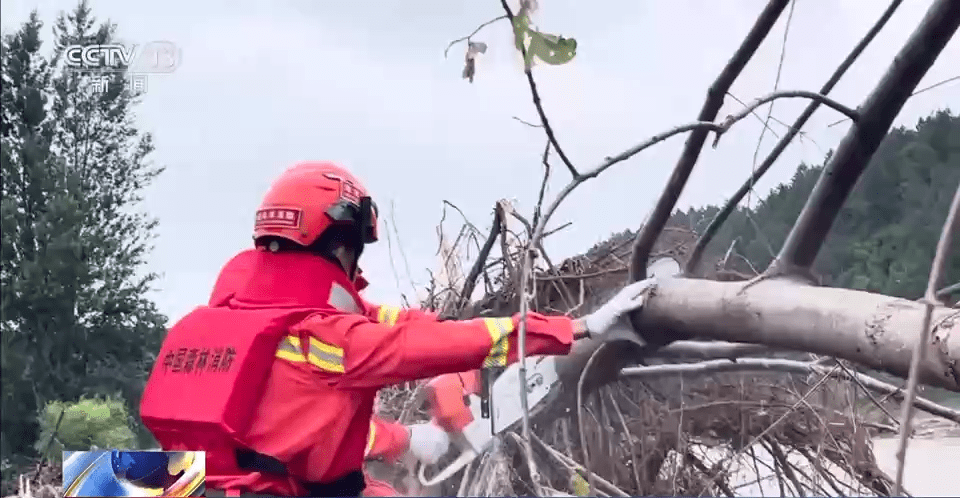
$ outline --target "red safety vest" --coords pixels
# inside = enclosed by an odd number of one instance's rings
[[[184,317],[171,328],[164,340],[142,396],[140,412],[144,424],[153,434],[164,450],[206,450],[207,475],[242,475],[251,471],[238,467],[237,452],[251,449],[247,435],[257,411],[280,343],[292,327],[311,315],[357,311],[362,301],[344,274],[314,256],[282,254],[278,255],[257,251],[260,277],[277,268],[262,268],[276,262],[288,268],[291,259],[307,258],[308,264],[294,267],[312,274],[308,291],[278,295],[268,292],[241,303],[234,302],[214,308],[202,305]],[[282,481],[296,488],[296,480],[287,476],[276,476]],[[365,438],[367,426],[360,432],[345,437]]]

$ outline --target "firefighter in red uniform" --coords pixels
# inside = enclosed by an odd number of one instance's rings
[[[219,490],[225,495],[264,494],[291,496],[359,496],[364,488],[362,468],[376,393],[380,387],[488,366],[503,366],[516,360],[518,316],[455,321],[412,319],[390,325],[366,318],[357,289],[358,259],[366,243],[377,241],[376,207],[358,180],[342,168],[330,162],[306,162],[287,170],[271,187],[256,214],[254,236],[257,249],[249,276],[223,307],[199,306],[169,329],[141,400],[141,418],[165,450],[205,450],[208,496]],[[528,355],[563,355],[569,352],[575,336],[599,336],[626,325],[623,315],[642,306],[649,281],[629,285],[593,314],[578,320],[528,313],[526,323]]]
[[[373,415],[365,453],[366,460],[379,460],[392,463],[409,451],[418,459],[426,463],[434,463],[449,449],[449,438],[445,433],[423,424],[406,425]],[[256,249],[249,249],[239,253],[227,262],[219,274],[208,302],[209,307],[225,306],[241,287],[251,271],[256,257]],[[433,403],[440,408],[437,415],[440,427],[452,432],[452,425],[447,421],[452,417],[472,417],[462,398],[465,393],[458,374],[446,374],[435,379],[428,390],[433,401],[437,398],[436,393],[445,392],[442,403]],[[396,307],[375,305],[363,300],[364,313],[372,319],[391,324],[417,317],[435,319],[434,315],[416,310],[404,310]],[[385,497],[400,496],[390,483],[375,479],[365,472],[365,483],[364,496]],[[356,289],[361,292],[368,283],[358,275]],[[438,379],[445,388],[439,391],[433,386]]]

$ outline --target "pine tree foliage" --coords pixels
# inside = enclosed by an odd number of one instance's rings
[[[2,183],[2,302],[2,354],[3,398],[2,447],[4,458],[31,455],[38,436],[37,416],[50,401],[75,401],[83,395],[121,396],[130,406],[130,422],[136,424],[138,395],[163,335],[165,319],[146,295],[157,276],[143,270],[156,221],[138,209],[143,190],[163,170],[148,161],[153,148],[150,135],[139,131],[133,120],[138,97],[123,87],[121,72],[106,91],[98,91],[90,83],[92,75],[65,70],[61,53],[68,44],[109,43],[117,28],[108,22],[98,24],[86,2],[81,2],[71,13],[61,13],[54,26],[54,44],[45,51],[41,39],[42,24],[35,11],[19,30],[4,38],[2,45]]]
[[[960,184],[960,117],[947,110],[941,110],[919,121],[914,129],[893,129],[872,160],[843,209],[815,263],[815,270],[826,285],[863,290],[912,299],[920,299],[925,289],[937,243],[954,193]],[[814,186],[822,170],[822,165],[800,165],[790,182],[780,185],[753,208],[742,207],[733,213],[711,244],[705,260],[722,259],[731,244],[755,269],[764,270],[779,250]],[[716,205],[675,212],[672,222],[701,231],[719,210]],[[960,250],[949,256],[945,285],[960,282]]]

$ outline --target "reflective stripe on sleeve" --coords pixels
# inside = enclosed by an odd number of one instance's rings
[[[397,323],[399,317],[400,309],[399,307],[386,305],[381,305],[378,310],[377,321],[382,324],[393,326]]]
[[[512,318],[483,318],[483,321],[490,335],[492,341],[489,355],[484,361],[483,367],[501,367],[506,366],[509,344],[508,340],[510,334],[514,329]]]
[[[323,342],[311,336],[308,359],[310,363],[324,370],[339,373],[345,373],[343,357],[344,353],[343,349]]]
[[[299,337],[287,335],[280,343],[276,352],[276,357],[296,363],[301,363],[307,361],[300,346],[300,342]]]
[[[376,433],[376,425],[371,419],[367,443],[364,455],[368,456],[373,449],[375,443]]]
[[[307,362],[325,371],[336,373],[344,373],[343,349],[326,343],[312,337],[309,340],[309,350],[305,352],[299,337],[288,335],[279,343],[275,356],[278,358],[297,363]]]

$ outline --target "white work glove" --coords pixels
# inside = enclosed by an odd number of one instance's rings
[[[409,452],[420,461],[425,464],[436,464],[443,455],[447,453],[450,445],[450,438],[444,430],[432,423],[427,422],[407,426],[410,433],[409,446]]]
[[[655,279],[650,278],[627,285],[612,298],[597,310],[581,319],[583,326],[591,337],[602,337],[615,332],[622,332],[626,329],[633,330],[629,323],[629,313],[642,307],[655,284]]]

